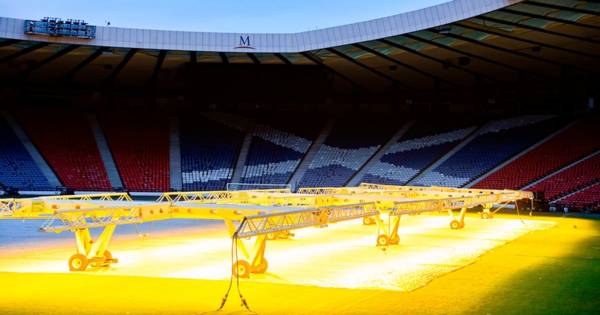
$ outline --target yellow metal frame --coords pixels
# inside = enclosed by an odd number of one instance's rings
[[[76,242],[76,252],[69,260],[69,270],[76,271],[105,267],[117,261],[107,249],[117,225],[138,223],[177,218],[220,220],[224,221],[237,249],[241,252],[242,258],[233,263],[233,274],[245,278],[252,273],[263,273],[269,268],[265,255],[267,241],[292,235],[290,230],[312,226],[324,227],[329,224],[352,219],[362,219],[364,224],[378,224],[376,246],[385,246],[398,244],[400,240],[398,232],[403,215],[437,211],[447,212],[450,219],[450,229],[460,229],[464,227],[464,219],[467,209],[482,206],[481,218],[491,218],[493,214],[490,209],[496,204],[502,205],[534,197],[531,192],[507,190],[471,189],[440,187],[399,186],[364,183],[357,187],[329,187],[303,188],[294,194],[288,189],[232,191],[172,192],[164,193],[154,202],[136,202],[126,193],[94,194],[66,196],[54,196],[23,199],[0,199],[0,219],[23,219],[46,218],[42,231],[59,233],[65,231],[73,231]],[[90,228],[104,228],[97,239],[93,240],[90,233]]]

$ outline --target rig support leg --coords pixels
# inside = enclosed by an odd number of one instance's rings
[[[398,232],[401,220],[401,216],[390,216],[388,225],[384,221],[379,215],[374,217],[376,222],[378,226],[378,234],[376,244],[378,246],[382,246],[395,245],[399,244],[400,239]]]
[[[260,274],[265,273],[268,268],[268,263],[265,257],[266,243],[268,238],[266,234],[257,236],[253,242],[252,250],[249,251],[243,240],[234,236],[236,228],[231,220],[224,220],[227,226],[230,234],[236,243],[237,250],[240,250],[242,257],[233,257],[236,259],[233,264],[232,269],[234,276],[241,278],[248,278],[251,273]]]
[[[451,219],[450,224],[450,228],[453,229],[460,229],[464,228],[465,222],[464,224],[464,219],[466,212],[467,208],[461,208],[460,212],[458,216],[455,216],[453,211],[451,210],[453,209],[448,209],[448,212]]]
[[[106,226],[98,238],[95,242],[92,239],[90,232],[88,228],[78,229],[74,231],[77,245],[77,253],[70,257],[69,262],[69,267],[70,271],[82,271],[86,270],[88,266],[92,265],[94,267],[105,267],[118,262],[107,249],[114,232],[116,225],[112,224]]]
[[[483,204],[483,209],[481,213],[481,218],[484,219],[489,219],[493,218],[493,213],[491,210],[493,204],[485,204],[484,206]]]

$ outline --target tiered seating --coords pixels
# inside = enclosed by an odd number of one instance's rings
[[[596,155],[569,168],[560,172],[527,189],[529,190],[539,192],[544,192],[546,200],[553,200],[559,197],[587,186],[591,183],[598,181],[600,181],[600,154],[596,154]]]
[[[242,177],[243,183],[268,184],[286,184],[294,171],[307,151],[319,131],[319,123],[313,120],[308,123],[308,120],[295,117],[294,121],[286,121],[285,126],[280,127],[281,129],[271,128],[271,124],[276,125],[280,118],[270,121],[269,125],[261,123],[257,125],[253,128],[253,136],[250,149]],[[297,135],[304,135],[308,138],[303,137]]]
[[[0,183],[6,187],[11,187],[23,190],[50,190],[55,188],[50,186],[47,180],[37,166],[20,141],[13,132],[8,124],[0,117]]]
[[[492,122],[479,132],[478,136],[440,165],[420,178],[416,184],[428,186],[434,185],[441,186],[461,187],[476,178],[530,146],[536,143],[558,128],[558,120],[547,116],[522,116],[519,117]]]
[[[181,161],[183,190],[224,190],[231,177],[244,136],[242,132],[223,124],[201,116],[181,117],[180,124]]]
[[[329,136],[320,148],[300,182],[298,187],[337,186],[343,186],[352,176],[376,151],[382,144],[386,142],[397,129],[401,128],[401,123],[383,123],[375,128],[361,128],[364,122],[358,121],[338,121]]]
[[[574,207],[583,208],[587,207],[590,208],[598,208],[600,205],[600,183],[597,183],[565,198],[559,200],[558,203]]]
[[[366,182],[393,184],[398,185],[405,184],[422,170],[435,161],[473,131],[476,127],[471,127],[454,130],[449,128],[456,128],[456,125],[450,126],[435,122],[419,122],[409,130],[403,139],[388,148],[382,158],[373,165],[367,172],[361,181]]]
[[[599,149],[600,145],[597,136],[600,131],[600,123],[596,120],[583,120],[570,127],[566,130],[507,165],[498,171],[485,178],[474,186],[475,188],[518,189],[554,171],[563,166],[582,158]]]
[[[116,164],[125,188],[131,191],[150,192],[169,191],[169,120],[163,116],[132,112],[123,113],[119,112],[108,115],[100,115],[100,122],[104,130]]]
[[[87,119],[84,115],[70,112],[54,111],[43,111],[38,110],[30,112],[19,112],[17,117],[29,136],[49,165],[54,171],[64,186],[77,190],[86,190],[107,191],[112,190],[91,129]]]

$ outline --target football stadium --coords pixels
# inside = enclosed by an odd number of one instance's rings
[[[453,0],[411,11],[344,25],[294,32],[237,33],[166,30],[97,25],[68,17],[15,18],[0,14],[0,314],[598,314],[600,308],[600,0]]]

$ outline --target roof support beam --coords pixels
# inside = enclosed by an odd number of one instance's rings
[[[229,61],[225,53],[223,52],[219,52],[219,54],[223,64],[229,64]]]
[[[157,78],[167,53],[167,51],[165,50],[160,50],[156,63],[150,78],[148,82],[148,86],[152,87]]]
[[[519,27],[525,29],[527,29],[553,35],[586,42],[596,44],[600,43],[600,41],[593,39],[563,33],[547,30],[546,29],[532,26],[521,23],[516,23],[500,19],[498,19],[482,15],[483,16],[477,16],[477,18],[486,21],[503,24],[515,27]]]
[[[252,61],[255,65],[257,65],[261,64],[257,57],[256,58],[255,54],[251,53],[247,53],[248,56]]]
[[[397,84],[402,86],[406,86],[405,84],[394,78],[380,71],[366,65],[356,60],[337,50],[333,48],[328,48],[327,51],[328,51],[364,69],[392,82],[392,83]]]
[[[354,44],[353,46],[368,52],[386,60],[395,64],[409,69],[420,74],[429,78],[433,79],[434,83],[439,82],[443,82],[447,84],[453,86],[457,86],[454,83],[426,72],[413,66],[400,61],[394,58],[392,58],[374,49],[368,47],[361,44]]]
[[[592,25],[580,23],[573,21],[538,14],[534,13],[525,12],[508,8],[504,8],[499,10],[501,11],[517,15],[520,15],[531,18],[543,19],[549,21],[566,24],[575,26],[579,27],[588,28],[594,30],[599,30],[600,27]]]
[[[49,43],[41,42],[23,49],[19,51],[4,57],[0,58],[0,63],[2,63],[7,62],[34,51],[49,45]]]
[[[430,45],[445,49],[461,55],[467,56],[471,58],[476,59],[508,69],[514,71],[518,73],[523,73],[539,79],[539,76],[526,70],[515,67],[511,65],[494,60],[477,54],[473,54],[450,46],[442,44],[419,37],[415,35],[409,34],[404,34],[405,37],[410,38],[414,40],[426,43]]]
[[[105,47],[100,47],[94,52],[84,60],[68,72],[65,75],[63,79],[65,80],[69,80],[71,78],[79,71],[92,62],[103,53],[106,49]]]
[[[485,27],[481,27],[477,24],[472,22],[468,25],[463,22],[459,22],[455,24],[461,27],[494,35],[518,41],[524,42],[535,45],[549,48],[583,56],[592,58],[596,58],[600,57],[600,55],[590,54],[580,51],[575,50],[562,46],[558,46],[550,44],[532,40],[519,37],[511,35],[508,33],[493,30]]]
[[[308,52],[301,52],[300,54],[302,55],[316,64],[328,70],[335,75],[343,79],[348,82],[353,86],[358,88],[362,90],[368,90],[347,76],[328,66],[322,61],[317,57]]]
[[[79,45],[69,45],[56,53],[39,62],[35,64],[23,71],[22,75],[25,76],[34,71],[55,60],[59,58],[80,47]]]
[[[284,64],[288,65],[292,65],[292,62],[289,60],[284,56],[280,53],[275,53],[274,55],[280,59]]]
[[[574,66],[568,65],[555,62],[555,61],[540,57],[531,55],[518,51],[511,50],[500,46],[494,45],[481,41],[476,40],[463,36],[451,33],[448,33],[443,35],[464,41],[487,48],[492,49],[506,53],[515,55],[537,61],[546,63],[560,68],[569,67],[577,68]],[[584,72],[586,70],[578,69]]]
[[[137,51],[137,49],[133,48],[128,51],[128,52],[123,59],[106,79],[106,83],[110,83],[114,81],[118,75],[126,65],[133,57]]]
[[[471,70],[465,67],[461,66],[430,56],[412,48],[395,43],[387,39],[380,39],[379,41],[390,46],[400,49],[406,52],[411,53],[426,59],[431,60],[440,64],[445,67],[449,67],[457,69],[472,75],[476,78],[481,77],[493,82],[498,82],[497,79]]]
[[[599,15],[600,13],[600,12],[586,9],[576,8],[566,6],[562,6],[555,4],[544,3],[536,1],[527,0],[522,3],[538,6],[560,10],[570,11],[584,14],[595,15]]]

